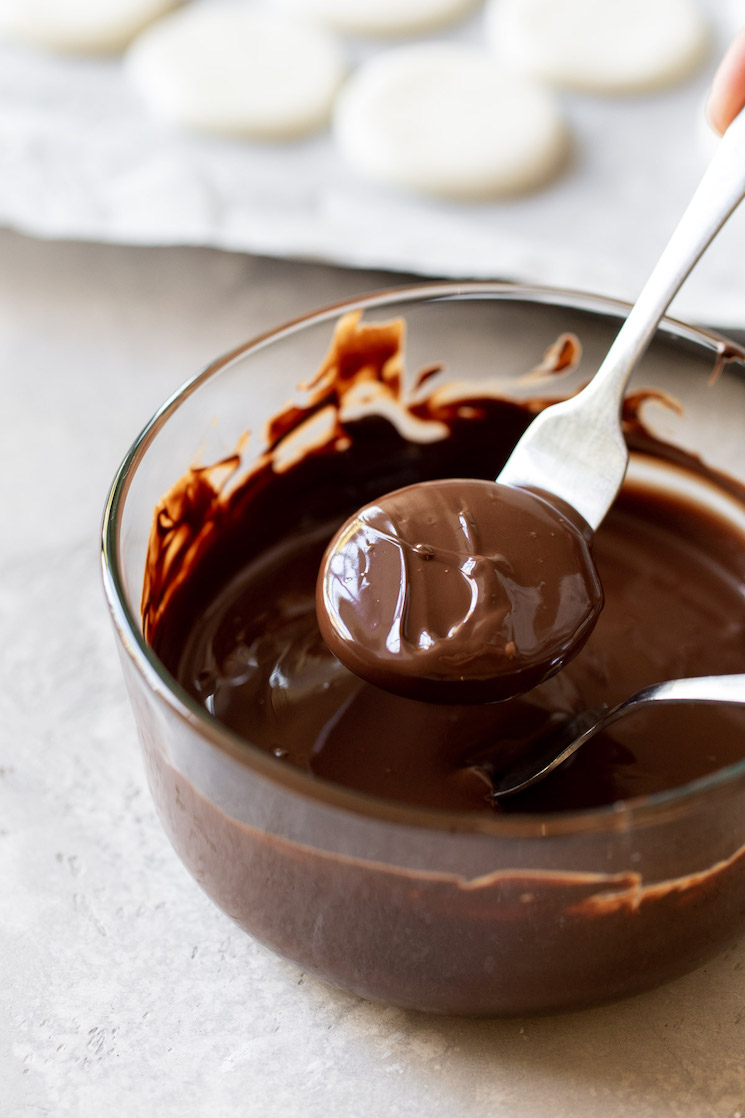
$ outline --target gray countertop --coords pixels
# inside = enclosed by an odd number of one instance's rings
[[[484,1021],[428,1017],[364,1002],[311,979],[251,941],[201,893],[170,849],[150,802],[99,579],[97,530],[108,484],[131,440],[161,401],[203,363],[261,329],[320,304],[392,282],[384,275],[190,249],[143,249],[37,242],[4,232],[0,237],[0,514],[0,608],[4,637],[0,654],[0,878],[4,884],[0,921],[0,1112],[4,1115],[132,1115],[320,1118],[327,1115],[446,1116],[698,1118],[745,1118],[745,941],[685,979],[621,1004],[551,1018]]]

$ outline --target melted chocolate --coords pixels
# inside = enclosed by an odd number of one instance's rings
[[[362,327],[345,335],[355,343],[326,364],[328,375],[313,382],[311,403],[290,408],[271,425],[269,450],[230,496],[223,498],[212,471],[193,471],[166,497],[156,519],[143,604],[146,633],[172,672],[211,713],[258,747],[316,776],[395,800],[450,810],[495,811],[483,770],[497,758],[527,747],[552,721],[601,704],[613,704],[644,685],[677,676],[741,671],[745,640],[745,552],[740,534],[724,521],[685,501],[628,484],[595,539],[594,555],[607,603],[585,647],[565,669],[521,698],[490,706],[449,707],[393,695],[359,679],[334,657],[317,628],[314,601],[317,570],[330,537],[354,510],[396,487],[444,477],[494,478],[539,404],[520,405],[492,397],[433,392],[404,408],[395,348],[377,326],[373,346],[365,347]],[[544,782],[503,804],[508,811],[556,811],[593,806],[673,787],[745,756],[745,711],[686,707],[639,715],[621,721]],[[710,476],[698,462],[651,439],[628,404],[625,425],[633,444],[698,476]],[[332,412],[327,435],[279,470],[277,452],[322,408]],[[359,376],[366,387],[383,385],[383,403],[342,418]]]
[[[324,556],[318,581],[316,605],[320,630],[331,651],[354,673],[386,690],[424,701],[464,703],[502,701],[528,691],[558,671],[584,645],[602,607],[602,591],[590,555],[587,534],[547,500],[530,492],[484,480],[448,479],[411,486],[386,495],[353,516],[333,538]]]

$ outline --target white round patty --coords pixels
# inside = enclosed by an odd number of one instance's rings
[[[487,39],[500,61],[542,80],[582,91],[602,93],[634,93],[666,86],[690,76],[704,60],[711,44],[708,26],[694,0],[488,0],[485,16]]]
[[[126,67],[129,78],[154,113],[175,124],[206,131],[265,140],[287,139],[312,132],[327,123],[335,93],[346,70],[336,41],[321,30],[292,19],[234,4],[188,7],[160,21],[137,39],[127,54]]]
[[[566,151],[568,133],[553,97],[530,80],[500,71],[489,56],[473,48],[449,43],[431,43],[393,49],[372,59],[352,76],[338,97],[334,118],[334,134],[343,156],[360,173],[385,184],[454,199],[484,199],[531,190],[555,173]]]
[[[174,7],[179,0],[0,0],[0,35],[52,50],[86,53],[105,53],[123,49],[132,38],[148,24]]]
[[[429,32],[462,19],[475,9],[480,0],[281,0],[284,4],[309,17],[320,21],[337,30],[357,35],[387,37]]]

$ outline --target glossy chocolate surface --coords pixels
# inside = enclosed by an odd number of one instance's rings
[[[361,505],[396,487],[443,477],[494,478],[537,405],[523,406],[487,395],[443,398],[436,390],[404,409],[398,377],[396,340],[380,331],[365,339],[363,327],[317,387],[317,401],[276,419],[268,453],[243,483],[223,500],[208,471],[194,471],[169,495],[156,521],[144,606],[145,626],[157,651],[184,686],[218,719],[267,752],[316,776],[394,800],[448,810],[496,811],[483,770],[515,749],[524,752],[548,724],[591,706],[613,704],[645,684],[676,676],[740,671],[745,647],[745,552],[739,532],[698,505],[628,484],[594,541],[594,555],[607,601],[599,621],[583,650],[563,671],[523,696],[498,705],[454,707],[393,695],[359,679],[336,659],[319,633],[314,606],[315,580],[324,549],[341,522]],[[552,812],[592,806],[671,788],[745,756],[745,711],[689,707],[636,716],[617,724],[545,782],[505,803],[504,810]],[[335,413],[329,436],[279,471],[275,467],[285,439],[335,400]],[[384,387],[383,400],[412,420],[411,431],[376,405],[343,421],[345,396],[361,380]],[[643,431],[630,404],[626,422],[630,440],[662,460],[668,451]],[[708,475],[701,465],[677,451],[669,456],[694,477]]]
[[[602,591],[591,557],[586,534],[550,501],[528,491],[483,480],[453,478],[416,484],[386,495],[355,514],[332,539],[324,555],[317,584],[316,609],[321,635],[340,661],[365,680],[392,692],[423,701],[463,703],[503,701],[528,691],[558,671],[584,644],[602,607]]]

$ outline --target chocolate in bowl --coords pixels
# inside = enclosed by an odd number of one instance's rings
[[[313,373],[328,346],[331,325],[343,310],[365,309],[365,320],[381,322],[402,313],[408,325],[408,366],[417,370],[443,364],[448,380],[470,379],[482,386],[501,370],[499,394],[536,397],[536,385],[518,382],[562,331],[576,331],[586,348],[585,368],[592,371],[614,331],[614,304],[555,292],[477,284],[410,289],[330,309],[252,343],[210,367],[162,410],[132,450],[112,490],[105,526],[105,576],[156,805],[174,846],[205,890],[250,933],[309,971],[358,993],[412,1008],[465,1013],[520,1013],[586,1004],[640,990],[696,965],[738,935],[745,920],[745,772],[742,724],[705,715],[695,725],[693,758],[714,755],[716,771],[684,770],[682,784],[619,800],[578,810],[565,787],[561,805],[524,804],[505,816],[481,806],[398,802],[378,786],[362,791],[306,773],[272,751],[284,744],[247,740],[210,715],[144,640],[139,619],[139,592],[152,509],[181,476],[203,436],[212,431],[201,461],[239,465],[229,455],[246,426],[254,430],[280,410],[297,381]],[[721,615],[724,619],[740,604],[739,485],[745,471],[737,420],[745,389],[733,364],[726,367],[716,388],[706,386],[721,343],[706,333],[667,322],[637,376],[642,383],[671,392],[684,404],[682,418],[657,408],[654,426],[734,478],[730,490],[714,476],[701,473],[701,501],[720,500],[728,524],[701,511],[699,523],[728,541],[716,547],[731,597]],[[398,485],[403,460],[421,470],[421,445],[436,446],[418,441],[410,455],[399,439],[395,470],[388,455],[358,455],[360,473],[344,469],[345,500],[364,501],[364,475],[381,493]],[[316,478],[296,504],[273,501],[266,508],[286,508],[293,539],[330,498]],[[176,608],[181,535],[175,532],[163,557]],[[738,632],[733,631],[724,671],[738,670]],[[292,476],[292,445],[284,446],[283,478]],[[197,519],[206,512],[195,489],[190,511]],[[222,491],[239,494],[241,478],[235,473]],[[240,464],[256,471],[249,441]],[[686,454],[667,473],[679,481]],[[644,474],[655,455],[636,456]],[[642,475],[634,483],[644,496],[650,489]],[[639,446],[646,436],[640,427],[633,432]],[[335,451],[346,453],[344,430]],[[646,522],[659,528],[655,507]],[[165,643],[161,654],[176,668]],[[559,394],[560,382],[541,391]],[[705,634],[710,645],[723,635]]]

